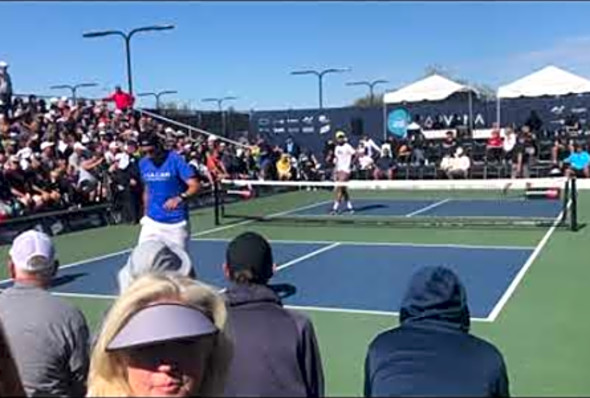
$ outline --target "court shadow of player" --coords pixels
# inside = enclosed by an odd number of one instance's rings
[[[371,210],[387,208],[388,207],[382,204],[369,204],[371,205],[367,205],[355,207],[355,212],[361,212]]]
[[[297,289],[294,285],[288,284],[284,283],[286,284],[269,284],[268,287],[272,290],[279,296],[281,300],[283,300],[296,294],[297,290]]]
[[[75,274],[70,274],[61,276],[54,278],[51,282],[51,286],[49,287],[58,287],[72,282],[78,279],[87,275],[89,274],[85,273],[73,273]]]

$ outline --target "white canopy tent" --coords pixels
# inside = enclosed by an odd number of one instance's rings
[[[472,94],[477,92],[472,88],[453,81],[436,73],[425,78],[403,87],[395,91],[384,93],[383,98],[384,126],[384,137],[387,133],[386,109],[387,104],[393,104],[413,102],[432,101],[438,101],[443,100],[458,92],[469,92],[469,105],[468,103],[470,132],[473,128],[472,116],[473,112],[472,99]]]
[[[572,94],[590,93],[590,80],[584,78],[564,70],[552,65],[549,65],[509,84],[499,87],[497,91],[497,122],[500,123],[500,103],[501,99],[510,99],[524,97],[557,96]]]

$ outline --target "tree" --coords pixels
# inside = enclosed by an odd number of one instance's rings
[[[372,103],[371,101],[370,94],[368,94],[355,100],[353,105],[357,107],[364,108],[368,108],[372,107],[377,106],[382,103],[383,98],[383,94],[374,94],[374,97]]]

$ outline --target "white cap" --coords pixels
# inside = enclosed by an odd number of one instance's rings
[[[4,68],[8,67],[8,66],[7,62],[3,61],[0,61],[0,68]]]
[[[176,136],[180,137],[184,137],[186,136],[185,132],[181,130],[177,130],[176,132]]]
[[[209,135],[208,140],[208,142],[213,142],[217,140],[217,137],[214,135]]]
[[[112,141],[109,145],[109,149],[119,149],[120,147],[120,143],[117,141]]]
[[[98,128],[102,128],[106,127],[106,126],[105,122],[102,121],[98,123]]]
[[[79,142],[76,142],[74,145],[74,149],[80,149],[85,150],[87,149],[84,145]]]
[[[33,155],[33,151],[30,147],[26,147],[21,149],[20,149],[17,154],[18,155],[20,159],[28,159]]]
[[[9,254],[16,268],[23,271],[32,272],[42,271],[54,266],[55,249],[49,236],[44,233],[34,230],[29,230],[16,237],[13,242]],[[32,265],[29,260],[36,256],[42,256],[48,260],[45,262]]]
[[[83,144],[87,144],[91,142],[91,140],[89,136],[85,134],[84,134],[81,139],[81,143]]]
[[[41,150],[43,150],[49,147],[51,147],[55,145],[53,142],[45,141],[43,142],[42,142],[40,146]]]
[[[115,160],[117,160],[119,169],[124,170],[129,166],[129,158],[128,154],[124,153],[120,153],[115,156]]]

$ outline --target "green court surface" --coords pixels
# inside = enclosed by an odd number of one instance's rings
[[[354,242],[379,242],[537,247],[540,251],[495,319],[487,322],[472,321],[472,332],[496,344],[505,355],[508,368],[512,395],[523,396],[586,396],[590,394],[590,379],[588,372],[590,361],[590,322],[587,309],[590,302],[590,263],[590,227],[576,232],[558,228],[550,232],[548,227],[526,228],[511,228],[401,227],[350,224],[334,225],[295,223],[264,223],[249,221],[234,221],[215,227],[211,209],[202,209],[192,213],[193,234],[200,238],[230,239],[247,230],[255,230],[274,240]],[[306,310],[314,322],[320,345],[326,379],[327,396],[358,396],[362,394],[364,357],[370,340],[381,331],[397,325],[396,316],[370,313]],[[58,236],[55,240],[61,264],[68,264],[131,248],[137,240],[139,229],[134,226],[111,226]],[[314,203],[318,196],[296,193],[260,199],[240,206],[264,207],[265,213],[270,214]],[[104,299],[77,297],[66,297],[81,308],[94,328],[111,301]],[[590,194],[580,190],[578,207],[580,222],[590,220]],[[0,248],[0,255],[5,259],[9,250],[6,246]],[[0,277],[6,278],[6,270],[1,269]],[[368,251],[366,261],[370,263],[371,257]],[[391,258],[391,266],[395,267],[395,258]],[[391,311],[398,311],[392,302]],[[220,267],[224,258],[219,258]]]

